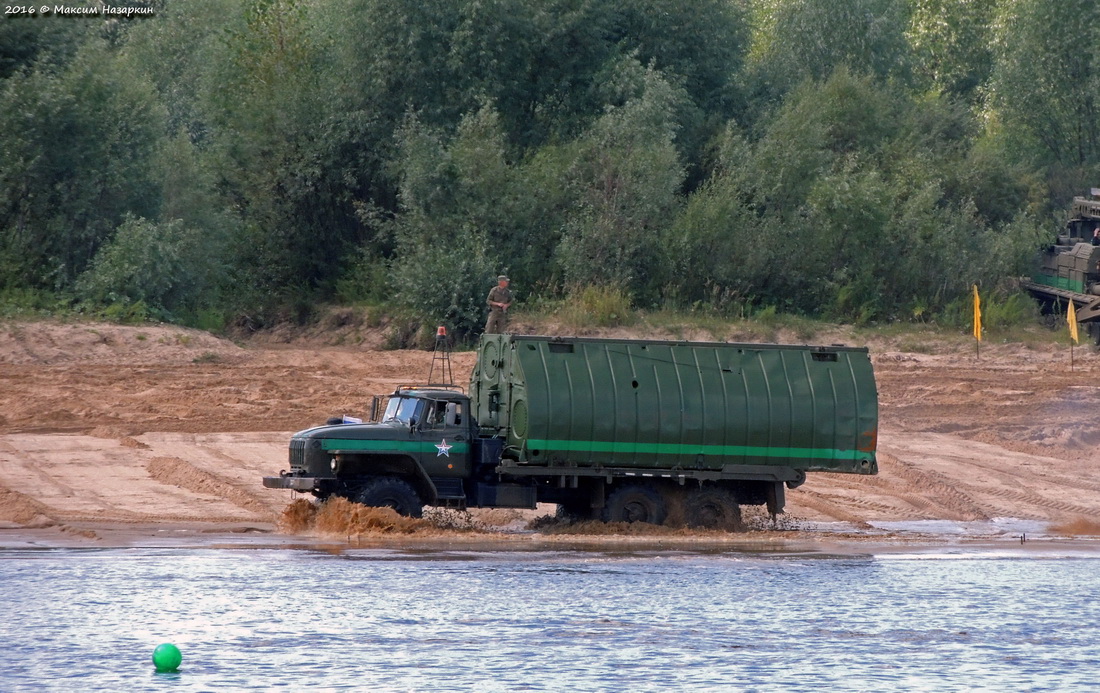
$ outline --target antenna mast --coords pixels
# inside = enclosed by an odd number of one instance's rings
[[[428,385],[454,385],[454,380],[450,357],[451,351],[446,327],[441,325],[437,329],[431,364],[429,370]],[[440,382],[436,383],[433,378],[438,362]]]

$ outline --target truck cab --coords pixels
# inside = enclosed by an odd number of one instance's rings
[[[289,468],[276,477],[264,477],[263,484],[269,488],[284,488],[310,493],[321,499],[336,495],[366,504],[392,507],[403,514],[419,516],[422,505],[464,505],[466,495],[463,481],[471,475],[471,441],[476,438],[477,428],[470,415],[470,400],[461,390],[442,386],[410,387],[395,389],[378,421],[366,423],[333,423],[296,432],[290,441]]]

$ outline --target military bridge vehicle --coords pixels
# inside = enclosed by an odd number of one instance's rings
[[[1045,312],[1064,312],[1071,301],[1074,305],[1077,321],[1085,326],[1089,335],[1100,344],[1100,189],[1092,188],[1090,197],[1074,197],[1070,218],[1064,230],[1058,234],[1054,242],[1041,251],[1035,274],[1020,284],[1040,301]]]
[[[877,390],[867,349],[851,347],[484,335],[468,389],[432,385],[399,387],[390,395],[384,412],[372,422],[318,426],[296,433],[290,441],[289,470],[263,479],[265,487],[291,489],[319,497],[341,496],[367,505],[390,507],[407,516],[420,516],[423,506],[535,508],[537,502],[559,504],[559,512],[580,519],[661,524],[667,520],[695,527],[739,528],[742,505],[763,505],[773,516],[783,510],[786,488],[798,487],[812,471],[876,475]]]

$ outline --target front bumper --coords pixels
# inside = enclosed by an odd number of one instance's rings
[[[308,477],[285,475],[271,477],[263,477],[263,486],[267,488],[282,489],[289,489],[302,492],[311,492],[319,489],[323,480],[315,477]]]

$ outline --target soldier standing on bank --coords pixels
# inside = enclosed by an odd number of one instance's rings
[[[509,278],[504,275],[499,275],[497,286],[493,287],[488,294],[487,303],[489,307],[489,314],[485,329],[485,334],[502,334],[507,324],[507,311],[514,300],[509,289]]]

